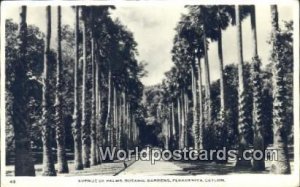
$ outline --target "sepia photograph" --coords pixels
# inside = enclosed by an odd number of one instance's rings
[[[4,1],[1,5],[1,168],[1,186],[28,186],[81,185],[110,186],[114,185],[171,186],[200,185],[207,186],[299,186],[299,1],[272,1],[264,3],[245,1],[163,1],[139,1]]]

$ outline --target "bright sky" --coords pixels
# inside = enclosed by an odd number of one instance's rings
[[[171,60],[171,50],[175,33],[174,29],[182,13],[186,11],[184,7],[179,5],[174,4],[169,6],[165,6],[153,5],[149,6],[141,5],[132,7],[126,6],[123,7],[117,6],[116,10],[112,11],[112,15],[114,18],[118,17],[124,25],[133,32],[135,40],[138,44],[139,57],[137,58],[141,61],[143,60],[147,62],[146,70],[148,71],[148,76],[143,78],[142,81],[145,85],[153,85],[161,82],[164,77],[164,73],[170,69],[173,64]],[[271,21],[270,6],[266,5],[257,5],[256,8],[258,47],[258,52],[263,64],[267,64],[269,57],[271,48],[266,42],[269,38],[271,30]],[[229,64],[237,61],[236,38],[236,27],[230,27],[225,31],[223,31],[223,49],[224,63]],[[27,20],[29,24],[33,24],[41,28],[42,31],[45,31],[45,7],[28,7]],[[251,57],[252,42],[250,32],[250,19],[248,18],[242,22],[244,57],[244,61],[250,61]],[[217,43],[210,43],[209,52],[208,50],[211,75],[211,80],[215,80],[219,78],[219,65],[217,51]],[[279,19],[282,27],[282,20],[292,20],[293,16],[293,10],[291,6],[278,6],[279,14]],[[62,7],[62,24],[74,25],[74,11],[69,7]],[[18,23],[18,7],[11,7],[6,13],[6,18],[11,18]],[[53,24],[56,24],[56,7],[52,7],[52,17]],[[55,32],[52,32],[52,41],[55,41]]]

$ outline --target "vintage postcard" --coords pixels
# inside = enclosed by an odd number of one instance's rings
[[[3,1],[1,5],[1,186],[136,186],[282,186],[293,187],[299,186],[299,1],[200,1],[142,0],[138,1]]]

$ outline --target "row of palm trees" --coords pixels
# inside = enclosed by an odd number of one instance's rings
[[[114,6],[74,6],[75,14],[74,49],[74,92],[73,96],[74,104],[72,130],[74,145],[74,161],[76,170],[80,170],[103,162],[100,153],[99,147],[115,147],[119,149],[127,149],[138,143],[138,127],[135,121],[135,112],[139,106],[143,90],[143,86],[139,79],[143,76],[143,68],[139,66],[136,57],[137,53],[136,46],[133,36],[118,20],[113,21],[109,15],[109,9],[114,9]],[[32,79],[42,84],[42,112],[40,123],[42,131],[43,153],[43,176],[54,176],[58,173],[68,173],[69,169],[66,154],[66,147],[65,143],[66,135],[65,130],[63,105],[65,98],[62,91],[67,85],[63,84],[63,68],[64,64],[62,56],[62,25],[61,21],[62,15],[60,6],[57,7],[57,39],[55,79],[55,101],[52,105],[50,98],[51,94],[50,89],[51,79],[49,67],[51,63],[51,34],[52,30],[51,11],[51,6],[46,6],[46,28],[44,48],[43,74],[37,78],[31,76],[28,72],[26,51],[28,47],[27,42],[27,24],[26,20],[27,6],[22,6],[20,12],[19,37],[19,56],[15,68],[15,79],[13,83],[13,124],[15,135],[15,176],[34,176],[35,172],[33,160],[31,153],[30,135],[29,131],[31,126],[28,121],[29,113],[22,108],[29,104],[26,95],[26,84]],[[57,168],[55,168],[52,150],[53,145],[52,124],[55,124],[55,137],[57,149]]]
[[[166,136],[176,147],[181,149],[187,146],[189,101],[188,96],[188,90],[191,89],[192,97],[192,132],[194,148],[199,149],[221,149],[225,147],[229,148],[227,141],[230,122],[228,118],[228,112],[225,104],[226,98],[226,94],[224,84],[224,73],[222,39],[222,31],[226,29],[230,24],[234,24],[237,29],[236,35],[237,41],[238,80],[238,159],[235,166],[240,167],[252,168],[255,170],[265,170],[265,165],[264,160],[254,160],[252,165],[251,160],[245,160],[242,156],[243,151],[250,149],[249,132],[252,127],[249,123],[247,110],[245,76],[243,55],[242,32],[241,21],[249,15],[252,33],[251,34],[253,43],[251,69],[251,81],[253,85],[253,111],[252,115],[253,121],[253,149],[264,151],[265,149],[262,119],[262,100],[261,96],[262,88],[261,72],[260,68],[261,64],[257,48],[257,34],[256,27],[255,6],[251,5],[247,6],[216,5],[212,6],[200,6],[187,6],[189,12],[185,15],[183,15],[176,29],[177,33],[174,40],[173,55],[173,61],[175,65],[170,71],[166,73],[166,78],[163,82],[167,103],[167,107],[171,113],[169,116],[171,127]],[[272,25],[272,43],[273,49],[272,54],[273,82],[273,120],[274,142],[273,147],[278,153],[278,159],[272,163],[271,169],[273,173],[290,173],[290,167],[287,148],[287,134],[283,132],[286,125],[284,121],[283,88],[284,83],[282,69],[283,62],[280,61],[278,56],[279,50],[277,38],[279,31],[277,5],[271,5]],[[208,39],[211,41],[217,41],[218,47],[218,55],[220,71],[220,109],[216,119],[213,119],[212,114],[211,84],[208,57],[207,53],[209,44]],[[204,93],[202,76],[204,71]],[[175,119],[176,109],[177,107],[177,123]],[[204,60],[204,70],[201,68]]]

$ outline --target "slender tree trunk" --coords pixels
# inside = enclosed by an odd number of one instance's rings
[[[204,46],[204,50],[205,56],[204,54],[205,64],[204,62],[205,68],[205,111],[206,117],[205,115],[206,125],[211,125],[211,92],[210,77],[209,64],[208,59],[207,44],[207,40],[205,31],[205,27],[203,33]]]
[[[175,144],[176,140],[177,142],[176,135],[176,129],[175,125],[176,127],[175,120],[174,102],[172,100],[171,107],[171,118],[172,124],[171,133],[172,149],[176,148],[175,147],[176,142]]]
[[[30,134],[30,127],[28,121],[28,112],[23,108],[28,106],[28,101],[26,95],[21,93],[25,93],[26,87],[25,83],[28,78],[26,74],[26,69],[27,61],[26,57],[27,49],[27,25],[26,21],[27,7],[23,5],[20,9],[19,39],[19,52],[20,56],[15,66],[15,79],[13,83],[13,91],[12,93],[14,98],[13,101],[13,115],[12,119],[13,123],[15,143],[15,176],[35,176],[35,171],[31,153]]]
[[[91,113],[91,165],[97,165],[96,148],[97,147],[96,142],[96,115],[96,98],[95,87],[96,89],[95,80],[95,41],[94,37],[93,28],[91,28],[91,51],[92,69],[92,75],[91,79],[92,85],[92,98],[91,105],[92,103],[91,110],[92,108]]]
[[[49,122],[50,116],[49,111],[50,113],[49,94],[49,75],[48,71],[49,59],[50,51],[51,29],[51,7],[47,5],[46,10],[47,29],[45,46],[44,61],[43,82],[42,109],[42,118],[43,122],[42,129],[43,151],[43,174],[41,175],[48,176],[56,176],[56,172],[54,166],[53,156],[52,153],[51,138],[52,138],[51,134],[51,130],[52,130]]]
[[[253,144],[254,150],[260,150],[263,154],[264,152],[264,137],[263,133],[262,114],[262,87],[260,75],[261,74],[260,67],[261,63],[258,56],[257,47],[257,40],[256,23],[255,8],[254,4],[251,8],[251,12],[250,17],[251,21],[252,37],[253,44],[253,48],[252,69],[251,67],[252,72],[253,94],[253,112],[252,117],[253,115],[254,133]],[[253,160],[253,169],[256,170],[265,170],[265,165],[264,158],[260,160]]]
[[[220,70],[220,110],[218,118],[218,122],[215,128],[216,128],[216,149],[223,150],[221,149],[227,148],[227,125],[226,120],[227,120],[225,104],[225,97],[224,78],[223,59],[222,39],[222,30],[220,26],[218,28],[219,35],[218,38],[218,54],[219,60],[220,66],[219,64]],[[226,160],[221,160],[217,159],[217,162],[220,163],[225,163],[227,162],[227,158],[224,159]]]
[[[83,70],[82,81],[82,124],[81,122],[82,128],[82,150],[83,164],[85,168],[89,168],[90,166],[90,150],[89,146],[90,140],[90,134],[89,130],[90,126],[88,120],[86,119],[87,115],[86,104],[86,100],[87,92],[86,88],[87,80],[87,63],[86,40],[86,20],[83,20],[83,65],[82,72]],[[82,14],[83,18],[85,17],[84,13],[83,15]],[[84,10],[81,11],[84,12]]]
[[[167,150],[169,150],[169,124],[167,119],[164,119],[163,126],[164,124],[164,132],[165,140],[165,144],[164,148]]]
[[[130,134],[129,130],[130,126],[129,128],[130,124],[129,115],[129,104],[126,100],[126,132],[125,130],[126,134],[126,148],[128,151],[129,145],[129,137],[130,135],[129,132]]]
[[[251,167],[251,161],[243,158],[243,152],[248,149],[249,149],[249,143],[247,139],[249,125],[247,124],[246,115],[246,96],[244,84],[244,69],[243,58],[242,37],[242,30],[240,16],[240,9],[238,5],[236,5],[235,10],[236,15],[237,33],[237,46],[238,52],[237,50],[238,64],[238,76],[239,84],[238,89],[239,111],[238,128],[239,138],[238,159],[236,163],[237,168],[238,167]]]
[[[192,88],[193,104],[193,129],[194,145],[194,149],[198,149],[199,145],[199,125],[197,107],[197,94],[196,85],[195,70],[195,66],[192,66],[191,69]]]
[[[199,145],[198,149],[203,149],[203,127],[204,123],[203,116],[204,116],[203,111],[202,90],[202,75],[201,60],[199,56],[198,58],[198,62],[197,66],[198,70],[198,87],[199,109],[199,125],[198,129],[199,127]]]
[[[100,121],[101,121],[100,117],[101,105],[101,97],[99,87],[99,61],[98,61],[99,59],[97,54],[95,54],[95,95],[96,103],[95,107],[96,107],[95,113],[96,111],[95,117],[96,115],[96,123],[95,121],[96,129],[96,159],[98,164],[100,164],[102,162],[99,153],[100,155],[100,151],[99,149],[101,145],[101,135],[102,137],[101,130],[101,126]],[[97,46],[96,49],[98,49]]]
[[[99,98],[100,118],[100,128],[99,126],[100,136],[100,147],[104,148],[108,146],[108,129],[106,126],[107,116],[109,112],[108,111],[108,97],[109,97],[108,93],[108,89],[106,89],[104,84],[101,83],[103,83],[105,78],[103,76],[102,78],[102,73],[104,74],[103,72],[99,71]],[[102,161],[103,159],[102,157],[98,158]],[[100,70],[101,67],[99,63],[99,70]]]
[[[124,140],[125,134],[126,118],[125,116],[126,114],[126,96],[125,89],[122,93],[122,104],[121,119],[121,126],[120,141],[121,148],[124,150],[125,148],[124,144],[125,144]]]
[[[116,149],[120,148],[119,147],[119,138],[118,140],[119,136],[119,115],[120,117],[119,112],[119,99],[117,90],[115,87],[115,104],[114,102],[115,106],[115,110],[114,108],[115,114],[115,125],[114,123],[115,129],[115,135],[114,133],[115,145]]]
[[[218,55],[220,66],[219,64],[220,70],[220,111],[221,119],[223,122],[224,124],[224,118],[223,118],[225,111],[225,96],[224,79],[223,61],[222,38],[222,31],[220,27],[218,29],[219,34],[218,41]]]
[[[111,141],[111,129],[112,131],[111,122],[111,97],[112,93],[111,88],[112,90],[111,79],[111,73],[110,64],[108,67],[108,94],[107,101],[108,99],[107,106],[108,104],[107,115],[105,125],[105,129],[107,132],[107,142],[106,146],[111,146],[109,145],[113,142],[109,142]]]
[[[279,59],[278,55],[279,51],[279,48],[277,39],[279,30],[278,21],[278,14],[277,5],[271,5],[272,25],[272,45],[273,49],[272,53],[273,67],[273,82],[272,80],[273,86],[273,134],[274,138],[273,142],[274,148],[277,152],[277,160],[273,161],[271,167],[271,172],[278,174],[290,174],[291,172],[290,164],[289,160],[288,151],[287,138],[287,134],[285,128],[286,125],[285,120],[285,111],[284,106],[285,108],[284,99],[284,76],[283,70],[284,72],[283,63]]]
[[[56,88],[55,109],[55,113],[56,131],[57,153],[58,173],[67,173],[69,172],[68,165],[66,157],[65,148],[65,128],[63,119],[62,102],[63,98],[62,97],[62,91],[63,93],[62,86],[62,65],[61,38],[61,8],[62,7],[58,6],[57,11],[57,40],[58,44],[57,45],[57,54],[56,75]]]
[[[183,91],[182,90],[181,97],[181,127],[180,142],[180,149],[183,149],[185,146],[185,115],[184,110],[185,112],[185,100]]]
[[[181,108],[180,95],[178,95],[177,100],[177,108],[178,124],[178,145],[179,149],[183,148],[181,146],[181,135],[182,129],[181,114]]]
[[[123,136],[124,136],[123,142],[124,150],[127,150],[127,140],[128,134],[127,129],[128,125],[127,112],[127,103],[126,98],[127,100],[126,94],[126,90],[124,93],[124,123],[123,134],[124,132]]]
[[[113,121],[111,133],[111,148],[112,150],[114,146],[115,148],[116,142],[116,117],[117,103],[116,98],[117,100],[116,92],[116,88],[114,84],[113,85],[113,105],[112,103],[113,107]]]
[[[131,109],[130,102],[128,102],[128,114],[127,112],[128,116],[127,114],[128,118],[128,136],[127,141],[128,139],[128,144],[127,144],[129,149],[131,148],[132,138],[132,130],[131,132],[132,128],[132,124]]]
[[[75,170],[81,170],[83,169],[82,158],[82,152],[81,133],[80,122],[78,118],[79,118],[79,109],[78,102],[79,104],[78,92],[79,94],[78,85],[78,74],[79,54],[79,8],[77,5],[75,8],[75,17],[76,15],[75,22],[75,51],[74,72],[74,102],[73,121],[72,128],[73,132],[74,146],[74,156]]]
[[[134,145],[134,130],[133,132],[134,125],[132,113],[131,108],[131,104],[129,107],[129,114],[130,124],[130,128],[129,126],[130,130],[129,132],[130,134],[129,139],[130,145],[129,145],[131,149]]]
[[[135,120],[133,117],[133,128],[134,126],[133,131],[133,135],[134,139],[133,142],[135,143],[133,143],[135,147],[137,144],[137,125]]]
[[[210,75],[209,64],[208,60],[207,43],[206,33],[205,24],[203,27],[203,34],[204,54],[204,59],[205,81],[205,92],[204,111],[204,129],[203,127],[204,133],[203,143],[205,149],[210,150],[214,148],[214,139],[215,141],[214,128],[212,122],[212,109],[211,94]]]
[[[188,123],[188,117],[189,105],[188,107],[189,100],[187,95],[187,91],[185,88],[184,95],[184,117],[185,121],[184,132],[184,146],[187,147],[188,145],[188,125],[187,127]]]
[[[119,97],[118,110],[118,124],[117,128],[118,126],[117,142],[117,148],[120,149],[121,147],[121,133],[122,129],[121,131],[122,125],[122,92],[120,91],[121,93]]]

